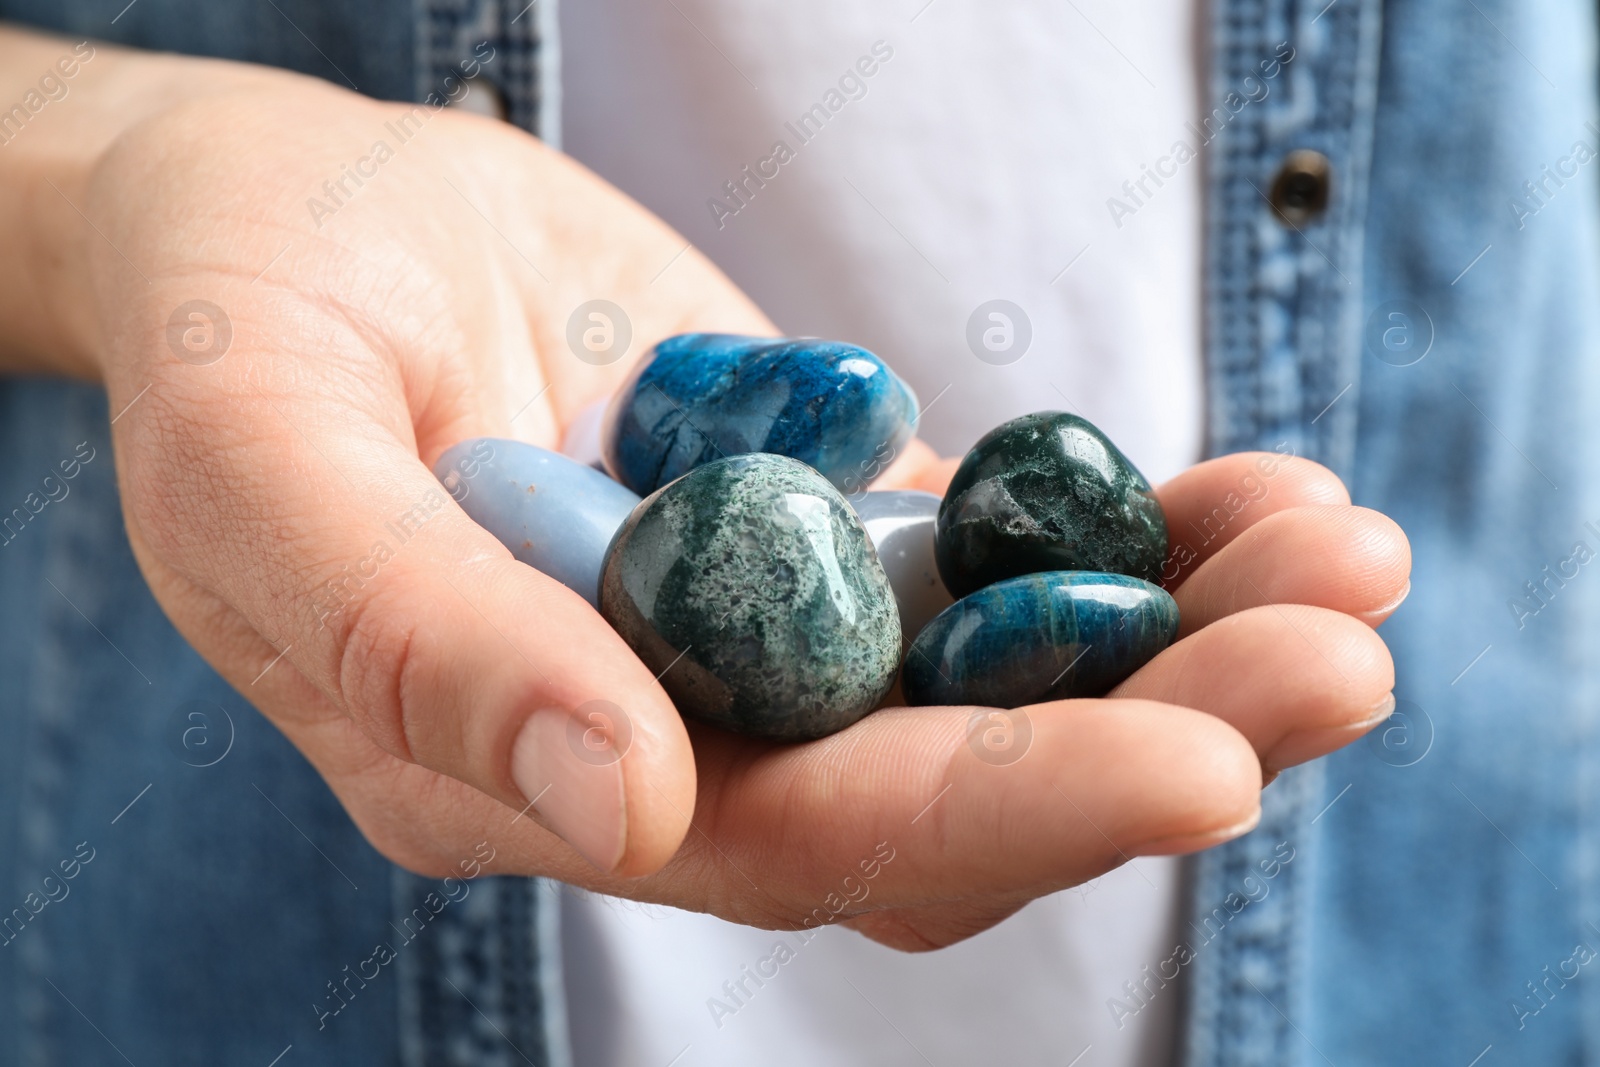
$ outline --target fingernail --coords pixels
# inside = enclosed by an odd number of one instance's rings
[[[1412,583],[1408,580],[1398,596],[1382,606],[1359,614],[1364,619],[1381,619],[1385,618],[1399,608],[1408,597],[1412,589]]]
[[[1167,837],[1143,843],[1130,850],[1134,856],[1149,856],[1172,855],[1190,853],[1213,847],[1242,836],[1255,829],[1261,818],[1261,811],[1258,806],[1250,816],[1233,825],[1215,830],[1192,834]]]
[[[1285,768],[1305,762],[1352,742],[1392,715],[1396,707],[1396,697],[1390,692],[1372,708],[1369,714],[1359,721],[1341,726],[1298,731],[1283,739],[1261,759],[1264,769],[1274,774]]]
[[[614,870],[622,859],[626,841],[625,794],[620,760],[602,764],[582,759],[569,743],[569,732],[576,723],[571,713],[562,708],[545,708],[534,712],[517,736],[512,749],[511,774],[514,782],[545,824],[596,867],[607,872]]]

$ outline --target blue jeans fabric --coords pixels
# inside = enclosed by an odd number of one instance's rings
[[[1290,449],[1335,467],[1360,502],[1396,517],[1416,549],[1415,593],[1383,631],[1396,656],[1399,713],[1369,740],[1271,785],[1261,828],[1191,864],[1190,921],[1177,978],[1158,960],[1147,994],[1184,998],[1183,1060],[1195,1065],[1600,1063],[1600,987],[1581,979],[1600,947],[1596,708],[1600,589],[1587,557],[1600,554],[1600,386],[1596,160],[1576,161],[1575,141],[1598,151],[1595,5],[1558,0],[1215,0],[1209,94],[1223,108],[1208,149],[1207,326],[1210,450]],[[38,508],[0,547],[0,719],[9,742],[0,752],[0,916],[23,914],[0,930],[0,1064],[266,1063],[292,1045],[283,1065],[566,1063],[553,897],[541,882],[487,878],[461,890],[401,873],[372,852],[301,757],[201,662],[163,618],[136,570],[120,522],[102,396],[87,387],[26,380],[0,385],[0,515]],[[513,60],[490,70],[519,125],[553,135],[549,22],[487,0],[210,5],[200,0],[143,0],[119,16],[100,0],[0,0],[0,17],[129,44],[254,60],[305,71],[382,96],[421,97],[486,38]],[[1277,221],[1266,198],[1285,154],[1314,147],[1332,161],[1330,210],[1297,228]],[[1260,95],[1250,78],[1287,41],[1296,54],[1264,98],[1227,108],[1227,94]]]
[[[0,716],[8,741],[0,750],[0,910],[0,1064],[73,1065],[121,1062],[193,1065],[292,1063],[421,1067],[567,1063],[554,887],[526,879],[488,878],[468,882],[415,878],[373,852],[304,758],[198,657],[166,621],[138,573],[121,525],[103,394],[84,386],[15,381],[0,388],[0,422],[9,452],[0,470],[0,499],[32,516],[0,531],[0,603],[6,605],[7,640],[0,643]]]
[[[1596,639],[1600,590],[1580,561],[1600,549],[1600,454],[1593,422],[1600,405],[1600,288],[1596,193],[1596,129],[1595,5],[1501,0],[1321,0],[1223,4],[1213,23],[1215,94],[1286,36],[1299,50],[1284,92],[1238,117],[1211,160],[1208,311],[1213,451],[1289,445],[1341,472],[1358,502],[1393,515],[1414,543],[1413,595],[1382,631],[1396,657],[1398,716],[1365,742],[1286,776],[1266,791],[1266,817],[1257,832],[1197,860],[1189,932],[1202,944],[1188,979],[1187,1062],[1205,1067],[1300,1064],[1575,1064],[1600,1062],[1600,1013],[1594,981],[1573,981],[1600,946],[1596,840]],[[1332,209],[1300,232],[1274,221],[1258,194],[1287,150],[1319,148],[1335,163]],[[1251,892],[1252,866],[1286,840],[1296,853],[1266,896]]]
[[[411,876],[373,852],[304,758],[191,650],[164,618],[137,570],[122,525],[103,392],[43,380],[0,383],[0,606],[0,676],[7,681],[0,702],[0,933],[0,1063],[66,1067],[123,1062],[211,1067],[226,1064],[560,1067],[568,1062],[555,887],[529,879],[436,880]],[[520,125],[548,137],[555,125],[548,79],[550,15],[483,0],[322,4],[303,0],[219,5],[198,0],[141,0],[127,8],[82,0],[0,0],[0,18],[132,46],[245,59],[317,75],[379,97],[424,99],[488,42],[496,58],[481,68]]]

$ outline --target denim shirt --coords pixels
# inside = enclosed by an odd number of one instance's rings
[[[1544,0],[1219,0],[1210,5],[1206,322],[1209,450],[1290,449],[1333,466],[1361,503],[1394,516],[1415,546],[1414,594],[1383,631],[1396,657],[1398,712],[1368,739],[1270,785],[1258,830],[1191,862],[1184,941],[1147,968],[1124,1011],[1170,995],[1185,1005],[1181,1058],[1192,1065],[1600,1063],[1600,986],[1580,980],[1600,951],[1596,649],[1600,647],[1600,580],[1586,574],[1600,549],[1600,284],[1595,174],[1600,174],[1595,5]],[[138,574],[121,523],[103,394],[82,385],[15,380],[0,385],[0,516],[24,514],[0,530],[0,715],[8,740],[0,755],[0,1063],[554,1065],[569,1063],[553,890],[528,879],[425,880],[395,869],[367,846],[315,772],[169,625]],[[489,40],[503,59],[484,68],[516,123],[551,140],[556,132],[554,0],[381,0],[224,5],[178,0],[0,0],[0,17],[99,40],[277,64],[389,98],[426,98]],[[1269,203],[1288,154],[1309,148],[1329,162],[1327,209],[1286,223]],[[1295,52],[1267,96],[1249,81],[1287,40]]]
[[[1238,116],[1211,157],[1207,275],[1210,447],[1215,453],[1287,442],[1345,476],[1358,503],[1385,511],[1409,533],[1415,553],[1412,596],[1382,632],[1396,658],[1398,715],[1363,742],[1285,776],[1266,791],[1261,828],[1194,863],[1190,932],[1221,909],[1227,930],[1197,952],[1188,977],[1187,1062],[1200,1067],[1336,1063],[1571,1064],[1600,1062],[1600,985],[1575,980],[1600,950],[1600,852],[1596,732],[1600,586],[1582,566],[1600,550],[1600,245],[1597,241],[1596,7],[1593,3],[1493,0],[1222,3],[1213,18],[1214,97],[1284,36],[1298,46],[1286,93]],[[1298,230],[1276,222],[1259,195],[1287,150],[1318,148],[1334,165],[1328,213]],[[1286,840],[1296,851],[1266,896],[1238,908],[1261,859]]]

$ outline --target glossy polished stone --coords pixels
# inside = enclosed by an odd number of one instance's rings
[[[786,741],[810,740],[844,728],[870,711],[893,683],[902,642],[894,596],[864,528],[838,491],[814,470],[791,458],[752,453],[704,464],[644,500],[622,526],[608,554],[601,583],[600,612],[659,678],[681,713],[748,735]]]
[[[939,570],[951,592],[959,598],[992,583],[1018,575],[1053,570],[1106,571],[1157,581],[1167,552],[1167,530],[1163,512],[1147,480],[1095,426],[1078,416],[1057,412],[1040,412],[1015,419],[986,434],[963,459],[946,493],[939,515],[936,546]]]
[[[895,490],[860,493],[847,498],[854,508],[875,547],[893,590],[899,611],[903,640],[907,644],[938,614],[954,602],[938,572],[934,556],[935,523],[940,502],[939,496],[925,492]]]
[[[870,351],[844,343],[809,339],[776,339],[714,334],[686,334],[658,343],[614,396],[602,433],[605,464],[616,479],[641,494],[648,494],[702,464],[724,457],[760,452],[789,456],[815,468],[845,493],[864,489],[911,439],[918,406],[914,393]]]
[[[539,447],[510,439],[476,438],[457,444],[438,457],[433,471],[469,517],[497,538],[518,560],[567,585],[597,607],[601,569],[608,544],[639,501],[638,496],[595,469]]]
[[[913,640],[902,671],[903,692],[908,705],[975,705],[1008,709],[1048,700],[1102,696],[1170,644],[1179,627],[1178,607],[1170,595],[1155,585],[1125,575],[1077,571],[1056,571],[1027,575],[990,585],[957,602],[933,621]]]

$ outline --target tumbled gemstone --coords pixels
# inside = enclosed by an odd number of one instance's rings
[[[893,591],[863,526],[838,491],[818,473],[793,458],[752,453],[706,463],[641,501],[618,533],[607,556],[601,583],[600,612],[660,680],[681,713],[753,736],[786,741],[810,740],[843,729],[873,709],[893,683],[902,642]]]
[[[907,643],[930,621],[954,601],[939,574],[934,556],[934,530],[940,498],[932,493],[906,490],[862,492],[848,497],[874,545],[894,593],[899,611],[903,641]]]
[[[1011,708],[1049,700],[1102,696],[1172,643],[1180,622],[1174,598],[1157,586],[1127,575],[1077,571],[1055,571],[1022,576],[992,584],[954,603],[913,640],[902,671],[903,692],[908,705],[972,705]]]
[[[458,444],[444,452],[435,463],[433,471],[469,517],[497,538],[520,561],[565,584],[597,607],[601,568],[610,539],[638,503],[639,497],[601,472],[553,452],[515,440],[478,437]]]
[[[624,485],[646,495],[703,464],[719,458],[761,452],[789,456],[811,466],[845,493],[857,492],[878,476],[912,437],[918,408],[914,393],[876,356],[865,349],[838,342],[809,339],[777,339],[715,334],[687,334],[666,339],[655,346],[613,398],[601,436],[606,468]]]
[[[1145,477],[1095,426],[1073,414],[1042,411],[1015,419],[988,433],[967,453],[949,485],[939,513],[936,548],[939,570],[951,592],[958,598],[992,583],[1018,575],[1053,570],[1105,571],[1158,581],[1167,551],[1167,527],[1162,509]]]

